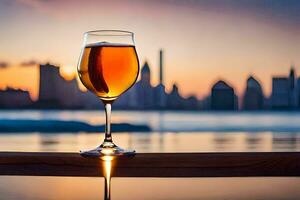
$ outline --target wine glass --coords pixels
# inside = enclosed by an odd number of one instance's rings
[[[81,151],[81,155],[86,156],[97,157],[105,155],[130,155],[135,154],[135,151],[125,150],[119,147],[113,143],[111,131],[111,108],[112,104],[118,97],[129,89],[136,82],[139,72],[139,63],[134,41],[134,34],[128,31],[114,30],[97,30],[84,33],[84,42],[78,65],[78,74],[83,85],[89,90],[99,97],[103,103],[105,108],[106,123],[105,130],[105,138],[102,144],[93,150],[85,151]]]

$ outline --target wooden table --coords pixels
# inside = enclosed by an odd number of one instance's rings
[[[232,152],[228,153],[139,153],[133,157],[117,157],[112,162],[113,169],[112,174],[113,177],[239,177],[268,176],[300,176],[300,152],[251,152],[239,153]],[[37,176],[61,176],[84,177],[96,177],[103,176],[103,160],[96,158],[83,158],[77,153],[67,153],[13,152],[0,152],[0,175]]]

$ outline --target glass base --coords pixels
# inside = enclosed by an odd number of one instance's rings
[[[80,155],[84,157],[94,157],[111,156],[133,156],[137,153],[136,152],[135,150],[126,150],[119,147],[112,142],[103,142],[100,146],[94,149],[86,151],[80,151]]]

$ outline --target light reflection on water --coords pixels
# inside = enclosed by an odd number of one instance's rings
[[[168,132],[164,133],[154,132],[149,133],[114,133],[113,136],[115,143],[124,148],[134,149],[138,152],[221,152],[226,151],[230,152],[243,151],[300,151],[300,133],[286,133],[258,132],[254,133],[240,132],[231,133],[231,132],[220,133],[216,132],[182,132],[176,133]],[[98,133],[89,134],[85,133],[72,134],[68,133],[58,134],[41,134],[37,133],[15,134],[10,133],[8,134],[0,134],[0,151],[58,151],[77,152],[81,149],[89,149],[98,146],[103,139],[104,134]]]

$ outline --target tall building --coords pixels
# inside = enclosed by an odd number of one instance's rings
[[[163,56],[163,52],[161,49],[159,52],[159,84],[154,87],[151,83],[151,76],[152,76],[149,64],[145,62],[141,70],[141,77],[139,81],[131,88],[125,93],[121,95],[118,99],[114,104],[114,108],[127,109],[180,109],[198,109],[199,105],[198,99],[195,97],[191,97],[185,100],[179,93],[178,88],[175,84],[170,94],[166,94],[164,83]]]
[[[243,99],[243,106],[242,106],[244,110],[259,110],[263,109],[264,96],[263,93],[261,85],[253,76],[250,76],[247,80],[246,90],[245,91]]]
[[[294,67],[292,64],[289,76],[289,104],[292,109],[294,109],[298,107],[298,94],[299,96],[298,89],[298,85],[296,81],[296,76]]]
[[[80,107],[81,101],[81,97],[82,93],[79,89],[75,78],[68,81],[61,77],[59,73],[59,67],[49,64],[41,65],[40,64],[39,98],[37,104],[38,107],[49,108],[58,108],[62,107],[65,108],[69,108]]]
[[[288,109],[289,107],[289,88],[290,84],[289,83],[289,79],[286,77],[273,77],[272,80],[272,92],[271,97],[272,105],[272,109]]]
[[[271,97],[272,107],[274,109],[295,109],[298,105],[298,92],[297,85],[295,79],[295,71],[293,67],[294,66],[292,66],[288,77],[273,77],[272,80],[272,93]]]
[[[234,91],[232,87],[231,87],[225,82],[221,80],[219,81],[213,85],[211,92],[211,109],[214,110],[233,110],[237,109],[237,99],[234,93]]]
[[[154,107],[157,108],[164,108],[166,107],[167,95],[165,91],[165,86],[162,84],[158,84],[158,85],[154,87],[153,95],[154,99],[153,104],[154,102]]]
[[[165,90],[164,80],[163,67],[163,52],[162,48],[159,52],[159,83],[154,89],[154,99],[155,107],[158,108],[164,108],[166,105],[167,96]]]
[[[163,71],[163,51],[164,50],[160,49],[159,54],[159,84],[164,85],[163,78],[163,74],[164,76]]]
[[[164,51],[160,50],[159,55],[159,83],[157,86],[153,87],[151,83],[151,72],[150,67],[147,61],[144,64],[141,70],[141,79],[128,91],[124,94],[116,101],[115,106],[118,108],[141,109],[166,109],[167,95],[165,91],[165,87],[163,81],[163,52]]]
[[[137,103],[136,107],[140,109],[149,109],[153,108],[154,104],[154,89],[151,85],[151,73],[150,68],[147,62],[148,61],[146,61],[142,68],[141,73],[141,79],[134,85],[134,89],[132,91],[136,93]]]
[[[52,105],[54,106],[58,106],[59,104],[59,97],[57,93],[58,93],[59,87],[58,83],[60,82],[59,69],[58,67],[51,65],[48,63],[44,65],[40,65],[40,71],[39,90],[39,95],[38,100],[40,105],[43,105],[51,107]]]

